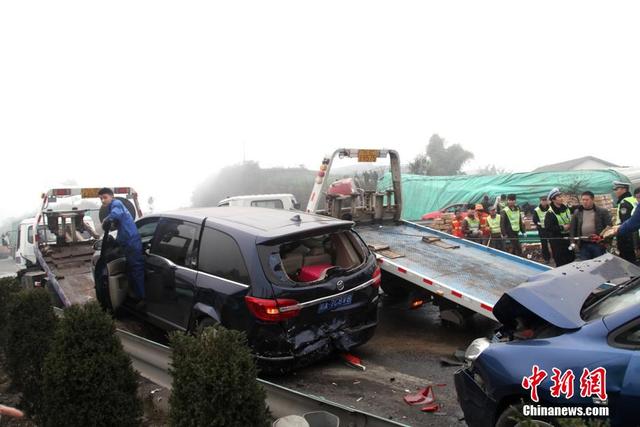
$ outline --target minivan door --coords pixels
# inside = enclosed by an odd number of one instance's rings
[[[159,223],[150,248],[145,264],[145,289],[147,304],[147,315],[167,325],[172,329],[187,329],[195,292],[198,241],[200,233],[200,224],[169,218],[162,218]]]

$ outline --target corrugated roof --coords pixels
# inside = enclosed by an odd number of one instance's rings
[[[543,172],[564,171],[573,170],[577,166],[586,161],[591,161],[598,162],[602,164],[602,169],[613,168],[620,168],[621,166],[612,163],[593,156],[585,156],[582,157],[557,163],[542,166],[533,170],[532,172]]]

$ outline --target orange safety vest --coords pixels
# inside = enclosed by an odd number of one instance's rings
[[[462,222],[455,218],[454,218],[452,222],[452,235],[456,236],[461,238],[464,237],[462,230]]]

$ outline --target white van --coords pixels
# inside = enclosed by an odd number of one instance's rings
[[[14,259],[17,265],[22,268],[29,267],[36,264],[34,249],[34,230],[35,218],[29,218],[21,221],[18,227],[18,231],[16,241],[16,249]]]
[[[220,201],[217,206],[219,207],[228,206],[251,207],[258,207],[280,209],[291,210],[295,210],[299,209],[299,204],[293,194],[265,194],[261,195],[251,195],[237,196],[226,198]]]

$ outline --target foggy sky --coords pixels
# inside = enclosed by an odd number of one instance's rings
[[[542,1],[538,2],[462,2],[289,1],[177,2],[132,0],[104,2],[0,2],[0,148],[2,163],[0,219],[36,208],[40,192],[70,178],[84,185],[133,185],[144,200],[153,195],[158,210],[188,206],[194,185],[224,165],[242,161],[243,155],[266,166],[305,166],[315,169],[323,156],[340,146],[396,148],[406,163],[422,150],[433,132],[474,152],[476,157],[467,170],[491,163],[515,171],[527,171],[541,165],[591,154],[622,165],[638,165],[640,82],[638,9],[637,2]]]

